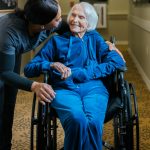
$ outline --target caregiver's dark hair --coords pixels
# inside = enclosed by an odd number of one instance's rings
[[[24,14],[26,19],[30,22],[34,24],[39,24],[44,25],[50,22],[56,17],[58,10],[58,2],[55,0],[28,0],[24,7]]]

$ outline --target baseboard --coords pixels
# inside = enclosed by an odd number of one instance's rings
[[[139,63],[134,55],[131,50],[131,48],[128,48],[128,51],[134,62],[141,76],[148,88],[150,91],[150,81],[148,77],[147,76]]]

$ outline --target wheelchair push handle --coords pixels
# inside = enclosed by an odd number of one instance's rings
[[[110,38],[110,42],[115,45],[116,44],[116,40],[115,36],[112,35]]]
[[[44,83],[48,83],[49,78],[49,74],[48,71],[43,71],[42,73],[44,76]]]
[[[116,39],[114,35],[113,35],[111,36],[110,37],[110,41],[114,46],[116,43]],[[127,67],[125,66],[116,70],[118,71],[116,72],[120,72],[118,73],[122,72],[126,72],[127,71]]]
[[[117,71],[120,72],[126,72],[127,71],[127,67],[125,65],[124,67],[118,68]]]

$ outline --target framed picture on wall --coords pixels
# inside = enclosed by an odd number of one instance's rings
[[[97,28],[107,28],[107,4],[105,3],[96,3],[92,6],[94,6],[97,12],[99,20],[98,18],[98,21]]]
[[[0,0],[0,13],[11,12],[12,11],[16,8],[17,4],[17,0]]]

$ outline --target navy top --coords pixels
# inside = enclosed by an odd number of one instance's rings
[[[17,65],[20,65],[19,58],[22,54],[31,50],[35,48],[43,41],[53,32],[60,29],[58,29],[58,28],[54,30],[54,29],[50,31],[42,31],[34,36],[34,37],[29,36],[27,21],[24,19],[19,17],[15,14],[7,14],[7,15],[0,17],[0,79],[6,82],[7,83],[14,85],[18,88],[20,88],[26,90],[31,90],[31,86],[33,81],[31,81],[18,75],[19,72],[15,69]]]
[[[56,35],[50,38],[50,39],[44,47],[38,53],[25,67],[24,72],[27,77],[31,77],[38,76],[44,71],[48,71],[50,75],[52,80],[52,84],[54,88],[59,88],[61,87],[71,89],[73,86],[73,84],[78,83],[87,82],[91,80],[96,80],[107,76],[111,74],[118,68],[122,68],[125,64],[123,60],[119,54],[114,50],[110,51],[108,46],[105,42],[101,35],[95,30],[87,32],[86,32],[82,39],[81,39],[77,37],[73,36],[71,32],[68,32],[60,36],[61,35]],[[72,71],[72,75],[64,81],[65,80],[61,80],[61,76],[60,73],[50,67],[50,64],[54,62],[60,62],[67,66],[68,67],[70,67]]]

